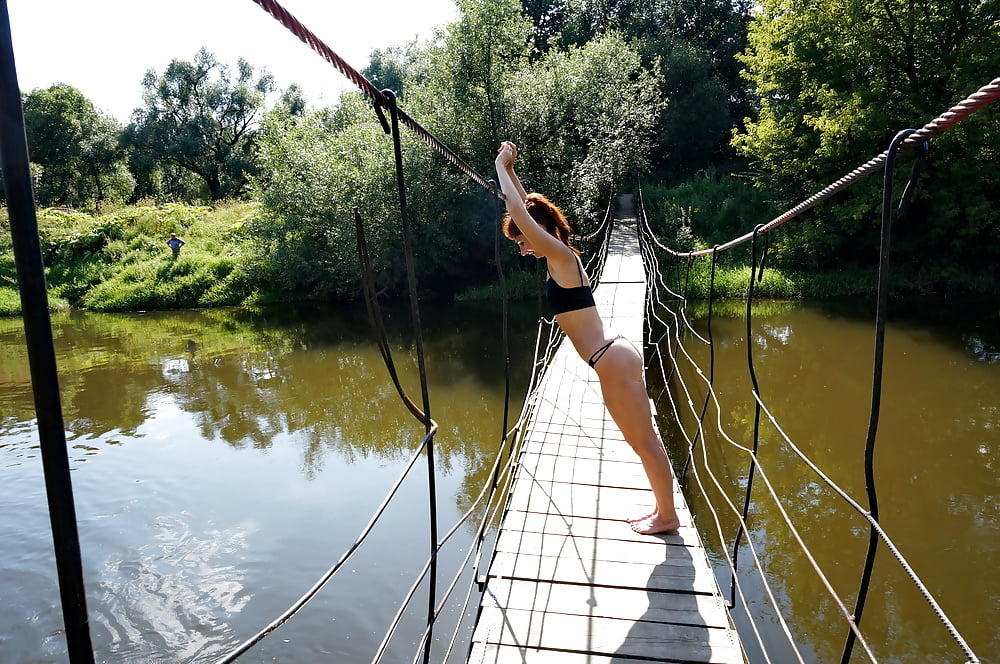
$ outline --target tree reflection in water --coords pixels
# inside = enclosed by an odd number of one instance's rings
[[[250,311],[235,309],[111,315],[73,313],[54,315],[53,325],[95,644],[100,661],[209,661],[272,619],[344,552],[370,516],[401,464],[423,440],[424,429],[402,405],[372,338],[363,307],[309,306]],[[5,661],[35,663],[64,657],[55,579],[23,329],[19,319],[0,319],[0,539],[11,554],[1,564],[0,648]],[[422,312],[432,414],[442,427],[434,440],[442,526],[467,509],[487,478],[501,435],[504,387],[499,305],[425,305]],[[397,591],[411,582],[428,547],[426,479],[421,474],[401,489],[402,501],[365,548],[364,560],[306,612],[284,628],[284,638],[262,644],[260,652],[306,661],[319,653],[334,653],[339,661],[358,661],[372,653],[399,600]],[[385,308],[395,362],[406,391],[420,397],[408,311]],[[534,314],[511,314],[511,338],[520,346],[534,347]],[[512,418],[519,412],[531,360],[523,358],[512,365]]]

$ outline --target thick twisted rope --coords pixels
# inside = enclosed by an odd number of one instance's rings
[[[689,252],[678,252],[657,242],[660,248],[676,256],[683,257],[691,257],[711,254],[715,251],[723,251],[751,240],[756,232],[765,233],[783,224],[849,186],[858,180],[882,168],[888,156],[888,149],[782,214],[760,227],[759,231],[753,231],[713,248]],[[942,133],[952,126],[963,120],[1000,97],[1000,76],[967,98],[911,134],[908,138],[899,145],[897,153],[903,153],[920,145],[933,136]]]
[[[335,67],[367,96],[377,109],[389,108],[395,104],[395,100],[376,88],[373,83],[351,66],[303,24],[274,0],[252,0],[317,53]],[[418,135],[425,143],[452,163],[478,184],[501,198],[502,195],[489,185],[489,181],[414,119],[397,107],[398,120]]]

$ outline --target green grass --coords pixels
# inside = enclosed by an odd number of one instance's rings
[[[255,304],[283,297],[281,287],[271,275],[270,257],[254,252],[256,242],[251,230],[261,207],[257,203],[225,202],[210,207],[175,204],[128,207],[97,216],[70,210],[39,210],[38,223],[52,308],[78,307],[96,311],[128,311]],[[767,267],[755,290],[755,297],[770,299],[822,298],[873,294],[878,282],[873,270],[835,273],[794,272],[778,267]],[[20,304],[5,211],[0,210],[0,316],[19,315]],[[714,298],[745,299],[749,276],[745,253],[724,252],[717,267]],[[665,278],[672,288],[693,300],[708,298],[711,262],[703,258],[692,265],[685,292],[683,269],[666,268]],[[506,276],[506,292],[513,299],[531,299],[538,296],[538,272],[518,269]],[[699,226],[734,230],[737,221],[724,215],[711,221],[683,225],[692,244],[704,246],[706,239],[696,234]],[[456,299],[467,301],[501,298],[502,291],[499,279],[459,294]],[[719,185],[742,194],[731,198],[752,207],[762,206],[763,202],[746,199],[741,185],[730,179]],[[164,241],[175,232],[187,242],[176,261]],[[682,191],[689,206],[711,192]],[[659,208],[666,206],[672,192],[660,192]],[[716,186],[707,177],[700,187]]]
[[[254,263],[245,229],[246,221],[259,212],[258,203],[224,203],[211,207],[174,204],[125,208],[100,216],[69,210],[44,209],[38,212],[38,225],[51,301],[57,306],[75,306],[97,311],[125,311],[235,305],[256,301],[265,268]],[[18,315],[20,311],[14,267],[10,252],[10,235],[0,232],[0,315]],[[165,243],[170,233],[176,233],[187,242],[176,260]]]

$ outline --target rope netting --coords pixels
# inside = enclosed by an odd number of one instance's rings
[[[968,664],[980,661],[878,519],[877,496],[871,464],[879,415],[888,277],[889,231],[897,213],[891,207],[893,159],[902,152],[920,146],[922,156],[926,151],[926,141],[1000,97],[1000,78],[995,80],[920,129],[900,132],[885,152],[767,224],[760,224],[750,233],[707,250],[684,253],[665,246],[656,239],[639,192],[638,217],[643,258],[650,278],[646,316],[651,327],[663,331],[660,338],[649,341],[663,387],[656,402],[667,396],[676,427],[688,450],[679,481],[707,504],[716,553],[722,557],[731,574],[731,606],[738,606],[749,621],[748,631],[765,661],[807,661],[781,609],[777,591],[762,562],[759,543],[748,536],[742,549],[743,534],[749,532],[751,498],[772,507],[849,630],[841,663],[849,662],[856,643],[870,662],[878,662],[873,647],[859,626],[872,573],[877,543],[883,545],[954,641]],[[754,367],[755,338],[752,329],[755,284],[765,266],[768,232],[881,166],[885,166],[882,249],[880,261],[872,395],[865,459],[868,506],[864,506],[836,482],[787,435],[762,395]],[[772,479],[794,473],[786,464],[765,463],[759,454],[762,419],[768,423],[781,444],[819,481],[865,521],[870,531],[869,547],[854,608],[850,609],[800,532],[800,527]],[[751,241],[751,267],[746,299],[746,328],[739,343],[745,344],[754,416],[748,442],[723,425],[724,399],[717,390],[713,313],[716,265],[719,251]],[[694,259],[705,256],[712,258],[705,334],[695,331],[688,309],[686,278]],[[733,490],[726,461],[710,453],[704,441],[707,433],[746,459],[747,468],[742,507],[729,497]],[[760,597],[744,587],[747,582],[738,571],[741,549],[751,556],[753,578],[774,614],[762,615]],[[676,293],[667,283],[668,268],[660,264],[659,249],[680,269],[677,259],[685,259],[684,293]],[[761,631],[775,622],[785,640],[781,655],[772,654]],[[900,217],[907,210],[919,170],[919,157],[898,207]],[[708,347],[708,369],[697,360],[692,344]],[[731,541],[725,532],[727,522],[739,524]],[[710,404],[716,415],[714,422],[705,420]],[[765,496],[754,489],[755,478],[763,484]],[[816,516],[806,513],[797,517],[812,519]]]

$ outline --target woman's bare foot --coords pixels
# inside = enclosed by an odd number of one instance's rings
[[[633,531],[639,534],[650,535],[677,530],[680,524],[679,520],[676,516],[668,520],[662,518],[655,512],[644,519],[629,522]]]
[[[653,510],[648,513],[640,517],[626,519],[627,522],[631,524],[640,522],[649,519],[657,514],[656,508],[650,508]]]

